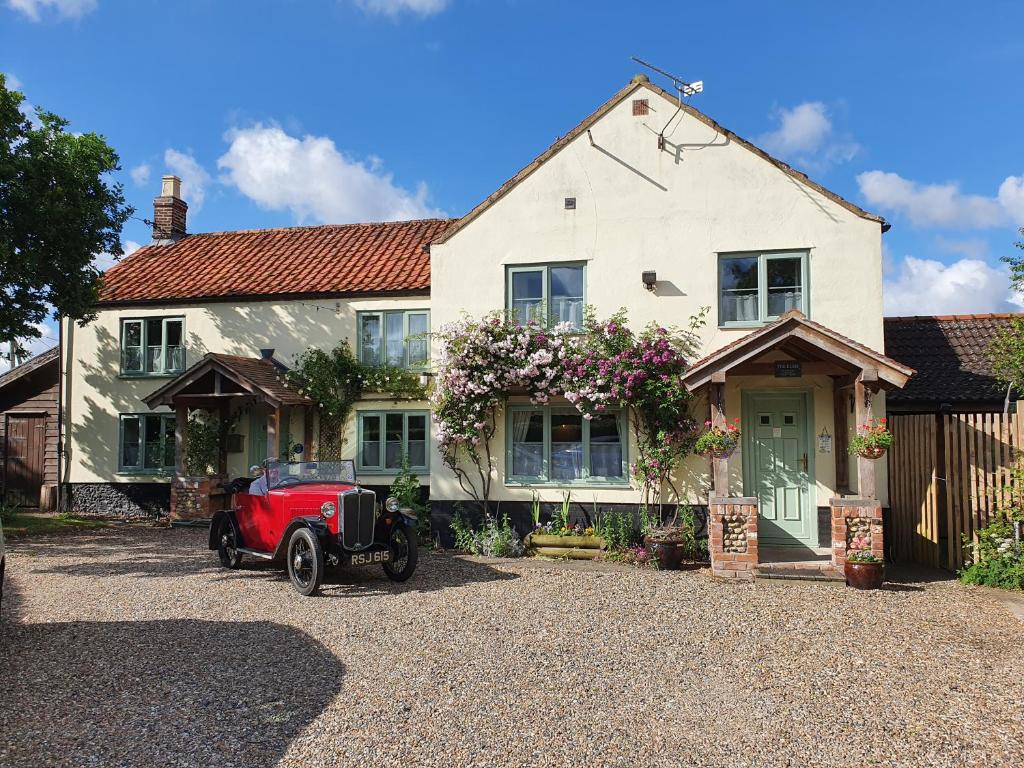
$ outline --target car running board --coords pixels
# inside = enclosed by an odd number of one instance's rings
[[[273,554],[268,552],[261,551],[242,547],[240,547],[235,550],[239,553],[267,560],[273,560]]]

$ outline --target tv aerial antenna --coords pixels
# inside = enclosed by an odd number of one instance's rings
[[[677,92],[678,102],[678,108],[658,134],[658,150],[665,150],[665,132],[683,109],[683,99],[703,92],[704,84],[702,80],[689,82],[633,55],[633,61],[671,80],[674,88]]]
[[[704,85],[703,81],[699,81],[689,82],[639,58],[634,56],[632,60],[641,65],[667,78],[672,81],[681,101],[683,97],[688,97],[703,92]]]

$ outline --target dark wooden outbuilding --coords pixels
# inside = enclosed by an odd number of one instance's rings
[[[58,477],[58,385],[59,373],[57,349],[52,349],[25,362],[0,376],[0,501],[7,506],[36,507],[46,510],[55,508]]]

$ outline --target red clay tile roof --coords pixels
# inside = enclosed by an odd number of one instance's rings
[[[852,348],[899,374],[908,377],[914,376],[915,372],[913,368],[898,360],[882,354],[858,342],[806,317],[798,310],[791,310],[776,320],[736,339],[699,360],[695,361],[689,366],[684,378],[688,379],[695,373],[727,357],[733,352],[743,347],[753,345],[760,338],[771,334],[784,325],[803,325]]]
[[[142,399],[150,407],[171,404],[171,399],[194,384],[200,377],[213,369],[219,369],[247,389],[282,405],[311,405],[311,400],[288,387],[284,374],[287,369],[281,364],[273,360],[216,353],[207,353],[204,357],[188,369]]]
[[[902,391],[891,391],[887,397],[895,402],[933,402],[938,403],[989,402],[1001,404],[1005,395],[1005,388],[1000,387],[992,374],[987,352],[989,346],[999,331],[1008,326],[1012,318],[1024,318],[1024,314],[991,314],[897,317],[887,317],[884,321],[885,348],[888,355],[916,369],[917,373]]]
[[[429,291],[431,263],[423,247],[449,227],[453,220],[432,219],[401,222],[320,226],[194,234],[169,245],[147,245],[105,272],[100,304],[114,304],[245,297],[354,295],[383,292]]]

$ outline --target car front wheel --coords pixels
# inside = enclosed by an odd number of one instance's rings
[[[222,566],[231,569],[236,569],[240,567],[242,560],[242,554],[237,550],[238,542],[236,537],[234,528],[229,521],[225,520],[221,523],[218,535],[218,556]]]
[[[382,565],[386,574],[392,581],[403,582],[410,578],[415,570],[418,559],[416,536],[408,527],[397,523],[392,529],[389,537],[388,544],[390,551],[390,560]]]
[[[309,596],[316,594],[319,590],[323,578],[325,567],[324,555],[319,539],[310,529],[304,527],[296,529],[289,540],[287,556],[287,564],[289,577],[294,588],[302,595]]]

